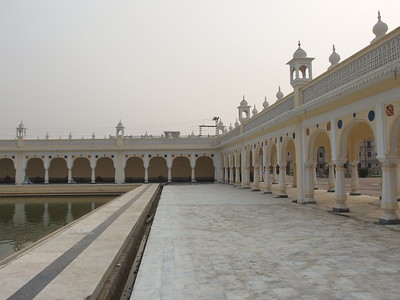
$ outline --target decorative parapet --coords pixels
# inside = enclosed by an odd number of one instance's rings
[[[230,140],[231,139],[236,137],[240,135],[241,133],[241,127],[239,126],[232,129],[232,130],[221,136],[218,140],[220,143],[224,143]]]
[[[302,94],[303,103],[305,104],[309,102],[327,99],[332,99],[339,96],[342,96],[344,92],[351,90],[369,81],[382,76],[390,72],[396,72],[400,67],[400,30],[398,29],[390,34],[392,36],[397,32],[395,36],[382,43],[372,44],[368,52],[361,51],[338,65],[325,75],[323,75],[313,81],[303,89]]]
[[[292,110],[295,107],[294,102],[294,98],[293,94],[289,94],[289,95],[275,103],[247,122],[243,126],[243,132],[246,132],[281,115]]]

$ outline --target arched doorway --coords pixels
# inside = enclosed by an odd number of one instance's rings
[[[13,160],[12,160],[8,158],[4,158],[0,159],[0,183],[5,184],[14,184],[15,182],[15,177],[16,171],[15,169]]]
[[[30,158],[27,163],[26,171],[26,175],[32,183],[44,183],[45,173],[44,165],[42,159],[38,158]]]
[[[196,159],[195,173],[195,177],[197,182],[214,182],[215,177],[214,179],[215,170],[212,158],[208,156],[201,156]]]
[[[88,159],[84,157],[79,157],[74,160],[72,170],[72,177],[74,182],[79,183],[90,183],[91,181],[91,168],[90,163]]]
[[[183,156],[178,156],[180,157],[175,157],[173,161],[171,170],[172,180],[174,182],[190,182],[191,180],[191,169],[190,162],[188,158]]]
[[[144,166],[143,161],[141,158],[137,157],[131,157],[127,160],[125,170],[125,182],[128,183],[140,183],[144,182],[144,176],[145,170]]]
[[[97,160],[95,172],[96,178],[96,183],[114,183],[115,181],[115,177],[114,179],[115,174],[115,170],[114,166],[113,161],[111,158],[107,157],[102,157]]]
[[[50,161],[49,174],[49,183],[67,183],[68,181],[68,170],[67,165],[65,159],[61,158],[54,158]]]
[[[149,181],[150,182],[166,182],[168,179],[168,168],[166,162],[166,160],[162,157],[153,157],[150,159],[148,171]]]

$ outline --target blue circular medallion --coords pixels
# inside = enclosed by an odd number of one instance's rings
[[[337,125],[339,129],[341,129],[343,125],[343,124],[342,120],[338,120],[338,121]]]
[[[372,109],[370,112],[369,110],[368,117],[369,121],[373,121],[375,117],[375,113]]]

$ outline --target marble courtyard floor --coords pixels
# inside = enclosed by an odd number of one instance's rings
[[[131,299],[364,299],[400,299],[400,225],[383,226],[357,218],[347,217],[329,212],[316,205],[303,205],[292,203],[291,199],[277,199],[272,196],[220,184],[194,185],[171,185],[164,188]]]

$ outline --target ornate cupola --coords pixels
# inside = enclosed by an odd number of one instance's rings
[[[16,129],[16,137],[19,139],[23,139],[26,135],[26,129],[24,123],[21,121],[19,125]]]
[[[335,45],[333,45],[332,53],[329,57],[329,62],[332,64],[328,67],[328,71],[329,70],[333,67],[337,65],[340,61],[341,58],[339,54],[337,53],[336,52]]]
[[[298,44],[298,49],[294,52],[293,57],[287,64],[289,65],[290,69],[290,82],[293,87],[304,84],[312,80],[312,61],[314,58],[307,57],[307,53],[301,48],[300,40]]]
[[[241,102],[240,101],[240,106],[238,106],[239,116],[239,120],[242,124],[245,121],[250,119],[250,110],[251,106],[249,106],[247,100],[246,102],[245,97],[243,94],[243,98]]]
[[[388,30],[388,25],[385,23],[381,21],[381,18],[380,11],[378,11],[378,22],[374,25],[373,30],[372,30],[375,35],[375,37],[371,42],[371,44],[375,42],[384,36]]]
[[[122,120],[120,120],[116,127],[116,137],[121,138],[124,136],[124,131],[125,127],[124,127],[122,122],[120,121]]]

